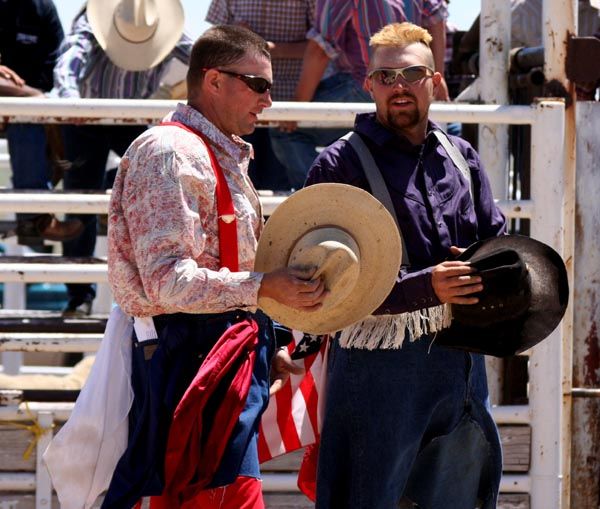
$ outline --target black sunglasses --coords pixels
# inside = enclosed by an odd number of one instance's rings
[[[246,84],[251,90],[259,94],[263,94],[272,88],[272,83],[266,79],[258,76],[242,74],[231,71],[215,68],[219,72],[232,76],[240,80]],[[203,69],[205,71],[209,69]]]
[[[402,68],[392,69],[375,69],[369,73],[369,78],[376,78],[380,84],[386,86],[392,86],[396,84],[398,80],[398,77],[402,77],[403,80],[408,83],[414,83],[426,77],[433,75],[434,71],[429,67],[422,65],[415,65]]]

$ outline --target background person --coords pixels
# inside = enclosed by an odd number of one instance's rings
[[[5,0],[0,3],[0,96],[25,97],[41,97],[52,88],[52,74],[64,33],[54,3],[50,0]],[[47,148],[48,142],[44,126],[35,124],[8,123],[5,129],[12,172],[13,189],[51,189],[53,185],[53,170]],[[75,219],[61,221],[51,214],[17,214],[17,233],[19,243],[34,245],[40,244],[42,239],[63,240],[76,237],[83,229],[82,221]]]
[[[93,98],[144,99],[150,97],[158,88],[167,64],[174,57],[187,64],[193,41],[183,33],[183,10],[179,0],[171,0],[131,2],[127,0],[89,0],[76,17],[61,49],[54,74],[54,95],[66,98]],[[65,190],[97,190],[109,188],[112,182],[105,182],[105,173],[108,156],[111,149],[120,157],[132,141],[145,130],[145,126],[91,125],[65,125],[64,130],[65,154],[72,165],[64,180]],[[82,235],[63,244],[63,254],[72,257],[93,256],[97,230],[96,217],[88,214],[67,216],[80,219],[86,225]],[[67,284],[68,302],[64,315],[85,315],[90,313],[96,289],[90,284]]]

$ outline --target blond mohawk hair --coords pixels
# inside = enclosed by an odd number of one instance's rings
[[[426,29],[408,22],[401,23],[393,23],[385,26],[377,32],[370,38],[369,45],[373,50],[379,47],[390,46],[404,47],[413,43],[421,43],[430,48],[432,37]]]

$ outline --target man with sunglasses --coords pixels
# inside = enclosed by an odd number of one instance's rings
[[[389,24],[370,38],[371,59],[365,84],[376,105],[376,113],[357,115],[354,132],[326,148],[314,162],[306,183],[341,182],[361,187],[385,202],[396,215],[404,246],[402,266],[394,289],[373,316],[340,332],[332,343],[329,358],[326,401],[318,461],[317,508],[376,509],[408,508],[435,509],[495,508],[501,472],[501,453],[497,432],[489,410],[484,360],[482,356],[438,346],[434,334],[450,321],[448,304],[475,304],[482,280],[465,262],[450,260],[473,242],[505,233],[505,218],[494,203],[489,181],[473,148],[466,141],[445,134],[428,118],[430,106],[443,77],[434,68],[430,33],[411,23]]]
[[[255,252],[263,223],[260,200],[246,173],[253,148],[239,137],[254,131],[259,114],[271,105],[272,68],[267,43],[260,36],[242,27],[224,25],[211,28],[193,44],[187,77],[188,103],[179,105],[161,124],[144,132],[128,148],[121,161],[113,189],[109,217],[109,278],[116,302],[127,315],[134,317],[133,357],[131,379],[134,396],[130,417],[129,442],[117,465],[102,507],[130,509],[142,496],[159,495],[152,507],[194,507],[232,509],[263,509],[257,447],[258,421],[268,402],[270,379],[277,388],[295,368],[287,352],[275,351],[271,320],[256,310],[259,296],[268,296],[291,307],[307,311],[319,307],[326,293],[320,280],[306,281],[299,272],[286,269],[264,274],[253,272]],[[192,408],[191,422],[181,417],[185,408]]]

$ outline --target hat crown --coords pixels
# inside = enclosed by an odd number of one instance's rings
[[[114,25],[121,37],[130,42],[135,43],[141,43],[151,39],[156,31],[159,20],[155,0],[122,0],[114,11]]]
[[[308,271],[313,279],[322,278],[329,293],[323,303],[323,308],[334,307],[345,299],[352,291],[358,280],[360,273],[360,250],[358,245],[351,235],[339,228],[331,227],[325,227],[312,230],[303,235],[296,243],[293,248],[288,261],[288,266]]]
[[[475,295],[479,300],[478,304],[468,305],[454,305],[452,311],[454,319],[468,325],[486,326],[518,318],[526,314],[530,306],[531,292],[531,282],[528,269],[526,264],[517,251],[510,249],[501,248],[484,254],[475,254],[470,260],[471,266],[477,270],[477,274],[481,277],[484,290]]]

